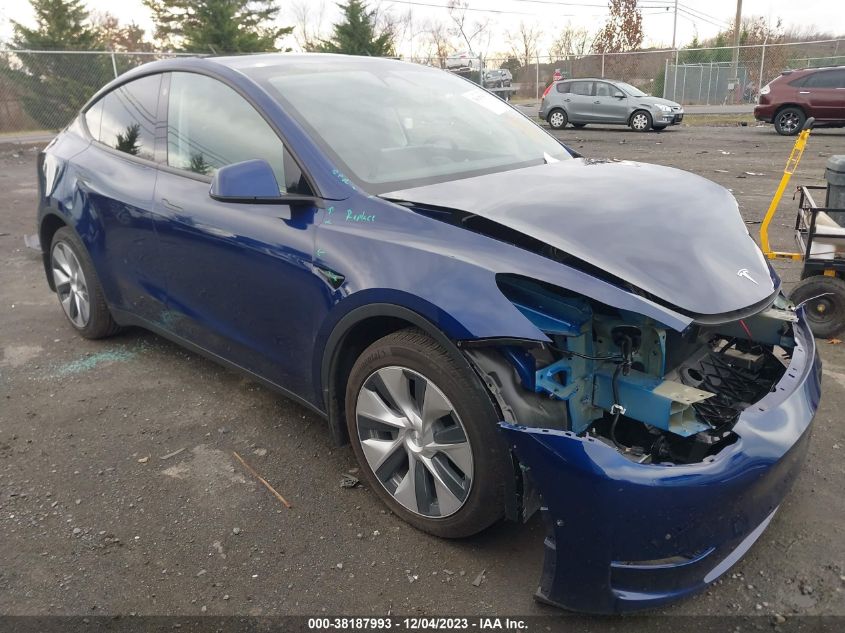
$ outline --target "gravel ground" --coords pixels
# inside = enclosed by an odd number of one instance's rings
[[[541,570],[543,526],[537,516],[525,526],[501,524],[474,538],[448,542],[420,533],[390,514],[367,488],[342,488],[340,482],[357,468],[351,450],[332,448],[326,426],[315,415],[237,375],[143,331],[133,330],[107,341],[91,342],[75,336],[46,285],[38,254],[24,247],[24,235],[33,233],[36,201],[35,147],[4,145],[0,153],[0,463],[0,614],[387,614],[556,614],[531,599]],[[845,443],[841,414],[845,404],[845,347],[819,341],[825,364],[824,394],[807,463],[793,491],[760,541],[740,563],[705,593],[658,612],[662,614],[760,615],[774,623],[797,614],[844,615],[845,548],[841,533],[845,510],[842,492]],[[649,161],[691,170],[732,189],[748,222],[760,221],[793,142],[764,127],[678,127],[661,133],[635,134],[623,128],[559,131],[558,136],[588,156]],[[795,181],[820,184],[827,155],[845,152],[845,131],[831,130],[814,133]],[[232,458],[235,450],[293,504],[288,510]],[[792,200],[785,200],[775,227],[775,244],[791,245]],[[787,283],[798,278],[795,264],[780,266]]]

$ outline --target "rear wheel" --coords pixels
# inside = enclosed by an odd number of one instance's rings
[[[639,110],[634,113],[631,117],[629,125],[635,132],[647,132],[652,126],[652,117],[647,111]]]
[[[551,112],[548,117],[548,122],[551,128],[556,130],[564,128],[568,122],[568,117],[565,111],[560,109],[556,109]]]
[[[801,108],[795,107],[788,107],[779,111],[776,115],[774,121],[774,127],[778,134],[790,136],[799,133],[806,120],[806,116]]]
[[[805,312],[808,323],[815,336],[821,338],[831,338],[845,330],[845,281],[837,277],[821,275],[816,275],[804,279],[795,286],[790,295],[791,301],[797,305],[801,303],[805,303]]]
[[[66,317],[70,323],[81,336],[91,339],[103,338],[114,334],[119,331],[119,326],[114,322],[105,301],[104,295],[94,267],[85,247],[73,231],[66,226],[55,232],[50,249],[50,269],[56,293]]]
[[[392,511],[419,529],[443,537],[451,538],[469,536],[486,528],[503,516],[505,467],[509,462],[497,428],[498,417],[482,385],[469,368],[458,364],[444,348],[420,330],[408,329],[388,335],[366,349],[353,366],[347,385],[345,408],[350,440],[365,479]]]

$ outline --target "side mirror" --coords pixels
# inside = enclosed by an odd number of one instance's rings
[[[217,170],[213,177],[209,194],[211,198],[222,202],[256,204],[280,204],[291,205],[296,204],[317,205],[319,201],[318,197],[306,195],[281,193],[279,186],[272,168],[266,160],[260,159],[254,159],[224,166]]]
[[[621,100],[625,98],[625,94],[621,92],[619,92],[614,94],[614,97]]]

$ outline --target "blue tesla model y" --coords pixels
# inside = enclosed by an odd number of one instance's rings
[[[783,296],[778,278],[747,231],[731,193],[707,180],[672,168],[580,157],[492,93],[447,72],[393,60],[325,55],[257,55],[155,62],[124,74],[98,92],[40,155],[38,224],[45,272],[73,329],[86,338],[108,337],[124,327],[139,325],[246,374],[325,416],[333,442],[351,444],[367,483],[395,514],[421,530],[444,537],[468,537],[504,518],[523,522],[540,508],[549,530],[538,599],[581,612],[620,612],[652,607],[698,591],[724,573],[749,549],[772,519],[802,464],[820,394],[820,363],[803,313]]]

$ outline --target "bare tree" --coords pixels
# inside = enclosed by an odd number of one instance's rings
[[[490,35],[488,29],[490,25],[490,18],[478,21],[470,21],[468,14],[469,3],[465,0],[449,0],[447,4],[448,13],[453,25],[451,29],[452,34],[460,39],[466,44],[468,52],[472,55],[482,54],[480,48],[485,48],[489,43]],[[472,42],[476,43],[475,50]]]
[[[445,62],[446,58],[454,49],[451,36],[447,27],[441,20],[429,20],[425,25],[424,32],[427,48],[428,46],[427,61],[435,64],[441,68],[445,68]]]
[[[521,21],[517,29],[513,32],[507,31],[507,38],[514,56],[520,59],[524,67],[533,63],[538,53],[538,44],[543,32],[538,26]]]
[[[291,11],[293,15],[295,24],[293,35],[295,40],[299,47],[306,51],[316,50],[323,38],[321,27],[324,22],[325,6],[324,0],[317,2],[310,0],[295,0],[291,5]]]
[[[583,57],[589,53],[593,42],[594,37],[587,28],[573,26],[570,22],[560,31],[559,35],[551,45],[549,52],[551,57],[555,60],[566,60]]]

